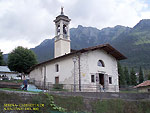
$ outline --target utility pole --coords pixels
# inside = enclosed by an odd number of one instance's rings
[[[75,58],[74,56],[73,59],[72,59],[74,63],[74,92],[76,92],[76,88],[75,77],[75,64],[77,60],[76,56]]]
[[[80,59],[80,52],[78,55],[78,59],[79,71],[79,91],[81,91],[81,72]]]
[[[45,90],[46,82],[46,66],[44,66],[44,88]]]

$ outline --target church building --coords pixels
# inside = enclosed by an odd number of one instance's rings
[[[63,8],[61,8],[61,14],[57,16],[55,20],[54,19],[55,25],[55,37],[54,58],[50,60],[43,62],[32,67],[29,74],[30,80],[39,81],[44,83],[57,84],[63,84],[63,88],[69,89],[73,89],[75,91],[93,91],[91,92],[101,91],[101,86],[104,92],[119,92],[118,70],[117,65],[117,60],[122,60],[127,58],[118,51],[108,44],[99,45],[78,50],[71,52],[70,43],[71,42],[70,37],[69,30],[69,26],[71,19],[68,18],[68,16],[64,15]]]

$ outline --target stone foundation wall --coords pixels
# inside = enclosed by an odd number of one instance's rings
[[[68,96],[81,96],[85,98],[89,98],[104,99],[117,99],[132,100],[150,100],[150,93],[126,93],[110,92],[48,92],[53,95]]]
[[[150,93],[126,93],[110,92],[68,92],[56,91],[52,91],[50,92],[46,92],[53,95],[66,96],[80,96],[85,98],[102,99],[117,99],[132,100],[150,100]],[[33,98],[31,97],[39,94],[37,93],[28,92],[12,91],[2,91],[8,93],[14,93],[19,95],[17,96],[20,96],[24,98]]]

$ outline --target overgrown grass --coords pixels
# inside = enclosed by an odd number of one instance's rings
[[[123,102],[124,101],[118,100],[105,100],[101,101],[98,101],[91,103],[92,107],[94,112],[99,113],[123,113],[123,104],[122,106]]]
[[[66,89],[53,89],[55,88],[51,89],[51,91],[63,91],[68,92],[68,90]]]
[[[150,113],[150,101],[126,101],[118,99],[116,100],[105,100],[93,102],[91,103],[93,112],[98,113]]]
[[[3,92],[0,92],[0,101],[1,103],[5,101],[7,102],[11,102],[9,101],[13,100],[16,101],[14,100],[18,101],[22,100],[20,96],[17,96],[17,94],[11,93],[11,94]]]
[[[11,93],[10,95],[10,93],[0,92],[0,113],[8,113],[12,111],[5,111],[4,108],[4,104],[25,104],[30,103],[30,100],[28,99],[23,98],[23,97],[18,95],[18,94]],[[16,111],[15,113],[20,113],[20,111]],[[28,113],[27,111],[26,113]]]
[[[53,89],[50,91],[69,91],[67,89],[63,89],[63,84],[54,84]]]
[[[33,102],[34,104],[38,104],[42,103],[46,106],[43,108],[41,108],[39,112],[35,112],[38,113],[45,111],[43,112],[45,113],[49,113],[49,111],[53,112],[52,111],[56,113],[56,111],[56,110],[52,108],[53,107],[49,105],[51,105],[58,106],[60,106],[55,108],[60,108],[61,110],[61,108],[65,109],[66,112],[65,113],[86,113],[84,112],[85,110],[85,105],[83,101],[83,98],[81,97],[64,97],[53,95],[46,94],[46,95],[41,93],[40,94],[34,97],[33,98]],[[60,111],[58,112],[57,110],[57,113],[62,113],[64,112]],[[52,100],[49,98],[53,98],[54,99],[52,103]]]
[[[63,113],[67,110],[64,108],[59,106],[54,103],[54,99],[53,96],[46,93],[47,94],[40,93],[40,94],[32,98],[32,103],[35,104],[44,104],[44,107],[42,107],[37,111],[33,111],[33,113]]]
[[[3,104],[15,103],[18,104],[18,103],[25,104],[29,103],[34,104],[44,104],[44,106],[42,109],[41,107],[39,111],[30,111],[30,113],[64,113],[64,109],[65,111],[65,113],[88,113],[85,111],[90,111],[89,109],[93,110],[92,111],[92,113],[150,113],[150,101],[139,101],[141,100],[135,101],[129,101],[118,99],[99,100],[89,100],[89,106],[91,106],[91,108],[88,108],[83,98],[81,97],[76,97],[70,96],[66,97],[46,94],[44,93],[39,93],[38,95],[34,95],[33,97],[29,99],[25,99],[23,96],[16,94],[10,93],[12,94],[8,94],[4,92],[0,92],[0,112],[1,112],[3,108]],[[18,112],[20,112],[19,110]]]
[[[81,112],[85,111],[86,108],[85,107],[84,100],[83,102],[83,97],[76,97],[70,96],[68,97],[54,96],[54,100],[57,105],[67,109],[68,112],[74,111],[78,111],[79,112],[80,111]]]

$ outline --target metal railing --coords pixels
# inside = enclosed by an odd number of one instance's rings
[[[108,85],[102,86],[98,84],[94,85],[96,84],[92,85],[94,84],[81,84],[81,92],[116,92],[123,91],[121,92],[128,91],[132,91],[136,92],[138,90],[134,88],[132,87],[134,86],[120,86],[120,87],[117,85]],[[39,81],[33,81],[35,82],[31,82],[39,89],[40,89],[48,91],[60,91],[75,92],[73,91],[78,92],[80,92],[79,88],[79,84],[73,85],[75,84],[53,84],[50,82],[46,82],[46,83]]]

